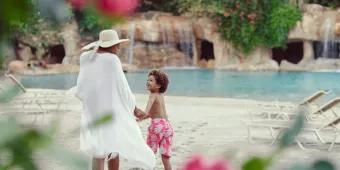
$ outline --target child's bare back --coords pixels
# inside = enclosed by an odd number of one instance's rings
[[[167,119],[167,115],[165,107],[164,97],[163,94],[157,93],[151,93],[149,97],[149,99],[146,111],[149,113],[151,119],[158,118],[163,118]]]

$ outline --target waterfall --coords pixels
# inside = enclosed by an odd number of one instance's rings
[[[174,47],[175,45],[174,33],[172,29],[168,29],[171,28],[171,23],[165,23],[161,25],[161,28],[162,32],[161,30],[163,44],[163,48],[167,48]]]
[[[125,59],[124,57],[126,63],[131,64],[136,60],[143,65],[157,64],[153,67],[162,66],[192,66],[193,64],[195,41],[194,32],[191,24],[180,22],[164,22],[159,25],[158,29],[152,29],[153,32],[148,32],[148,30],[138,31],[139,25],[139,21],[131,21],[127,26],[126,36],[130,39],[130,43],[128,47],[124,49]],[[151,22],[145,22],[140,25],[146,24],[146,27],[152,28]],[[141,57],[147,57],[147,60],[140,61]],[[153,62],[150,63],[146,62],[149,60]],[[155,40],[156,36],[160,39]],[[133,53],[139,51],[142,53]]]
[[[183,25],[176,25],[176,30],[177,34],[179,37],[179,49],[184,53],[187,58],[186,57],[188,66],[189,65],[192,65],[193,51],[193,45],[195,40],[194,37],[193,31],[191,26],[184,26],[183,28]]]
[[[324,35],[322,52],[321,57],[326,58],[339,58],[339,44],[335,39],[334,29],[335,25],[332,21],[331,19],[327,19],[324,23]]]
[[[131,22],[129,26],[129,34],[128,36],[130,40],[130,45],[128,53],[128,64],[132,64],[133,58],[133,54],[135,39],[135,22]]]

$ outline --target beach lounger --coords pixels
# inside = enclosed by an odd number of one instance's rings
[[[298,107],[305,106],[311,107],[309,106],[312,104],[317,104],[314,102],[323,96],[324,96],[330,93],[330,90],[320,90],[309,96],[302,101],[296,106],[288,107],[282,106],[277,103],[276,103],[270,107],[266,106],[267,107],[261,107],[261,109],[260,113],[255,114],[257,115],[261,115],[261,119],[266,118],[264,119],[275,120],[280,119],[287,120],[292,118],[293,116],[294,118],[295,113],[294,113]],[[252,120],[256,120],[254,118],[254,114],[250,111],[247,111],[250,113]],[[306,115],[306,119],[309,119],[308,115]]]
[[[338,125],[340,121],[340,116],[336,116],[338,115],[333,109],[332,111],[334,115],[336,117],[332,119],[327,121],[327,119],[314,121],[307,121],[303,130],[306,131],[312,132],[316,138],[321,144],[325,144],[330,142],[326,142],[320,134],[320,131],[327,129],[331,129],[334,136],[334,139],[329,143],[331,143],[328,149],[329,150],[331,150],[335,143],[338,136],[339,129],[338,129],[336,125]],[[252,135],[251,131],[253,127],[260,127],[269,129],[271,134],[272,140],[271,144],[274,144],[284,131],[285,129],[289,128],[292,121],[290,120],[265,120],[261,121],[251,121],[251,122],[247,124],[248,136],[249,143],[250,142],[252,142]],[[323,114],[334,107],[339,103],[340,103],[340,98],[335,98],[325,104],[318,109],[310,115],[320,114]],[[303,145],[301,141],[298,139],[296,139],[297,144],[303,149],[306,149]],[[275,131],[279,131],[276,134]]]
[[[311,132],[316,138],[320,145],[321,144],[330,144],[328,148],[329,152],[332,149],[336,141],[339,134],[339,130],[336,125],[338,125],[340,121],[340,117],[337,118],[324,124],[320,123],[306,123],[302,133],[309,132]],[[252,128],[257,127],[267,128],[270,130],[271,136],[271,145],[275,144],[281,136],[286,129],[290,128],[290,122],[279,122],[271,121],[273,122],[269,122],[263,123],[265,122],[252,123],[247,125],[248,133],[248,141],[253,144],[253,138],[251,131]],[[320,132],[325,130],[329,130],[326,132],[331,132],[333,136],[333,140],[331,141],[326,141],[322,136]],[[298,145],[301,149],[307,149],[303,144],[303,143],[298,136],[295,140]]]
[[[6,77],[12,80],[15,84],[19,86],[21,90],[25,93],[26,92],[26,88],[21,84],[23,83],[19,83],[21,82],[17,80],[13,75],[6,73],[5,72],[5,77]]]
[[[325,112],[328,112],[326,111],[331,110],[334,116],[336,117],[340,116],[333,110],[333,106],[334,107],[338,104],[340,103],[340,97],[336,98],[335,98],[323,105],[318,109],[310,114],[312,116],[317,115],[321,115],[325,116]]]
[[[26,89],[13,75],[5,73],[5,77],[6,77],[12,80],[15,84],[19,86],[20,88],[24,93],[23,95],[17,96],[13,98],[10,102],[3,104],[7,106],[8,107],[1,107],[6,109],[0,109],[0,114],[5,114],[6,112],[11,113],[16,113],[20,112],[20,108],[22,113],[31,114],[37,114],[41,113],[42,114],[50,112],[55,112],[59,111],[66,110],[67,102],[67,98],[72,96],[65,93],[67,92],[63,91],[51,91],[49,90],[45,92],[40,90],[30,89]],[[61,107],[65,105],[65,108]]]

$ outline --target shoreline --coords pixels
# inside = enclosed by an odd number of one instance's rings
[[[198,100],[202,99],[213,100],[226,100],[233,101],[235,100],[243,102],[251,102],[270,103],[277,102],[286,104],[291,105],[295,103],[295,102],[290,101],[270,100],[260,100],[254,99],[236,98],[228,97],[210,96],[190,96],[176,95],[172,95],[164,94],[165,98],[169,98],[186,99],[193,99]],[[57,89],[50,89],[32,88],[26,88],[30,91],[48,91],[65,92],[69,90]],[[147,93],[135,93],[133,91],[133,93],[136,97],[143,97],[150,95]]]

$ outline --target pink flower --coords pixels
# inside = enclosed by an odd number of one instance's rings
[[[84,8],[86,4],[86,0],[70,0],[71,6],[76,9],[83,9]]]
[[[187,161],[182,169],[183,170],[231,170],[231,169],[226,161],[221,159],[213,160],[208,160],[203,157],[204,156],[198,155],[194,155]]]
[[[131,14],[136,8],[138,4],[138,0],[96,0],[96,4],[98,9],[102,12],[108,15],[114,15],[123,16]]]

